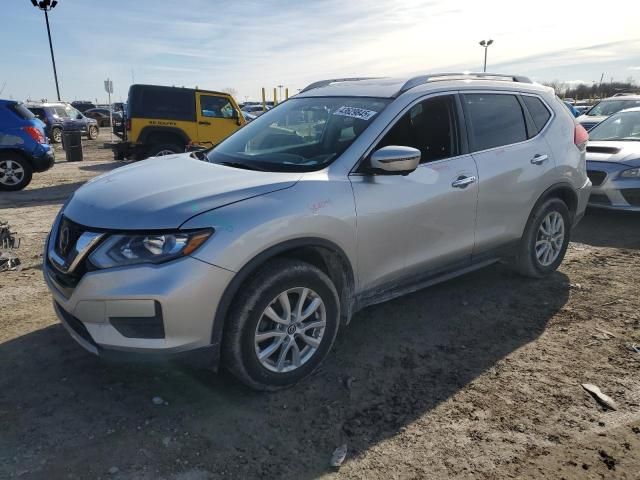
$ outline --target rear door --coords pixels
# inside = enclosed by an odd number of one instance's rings
[[[498,92],[466,93],[462,96],[471,150],[477,165],[479,180],[476,243],[474,250],[474,259],[481,260],[483,256],[493,256],[503,247],[513,245],[521,236],[530,213],[537,200],[551,183],[555,165],[551,150],[541,133],[552,117],[552,110],[536,95],[530,100],[539,110],[539,121],[541,125],[537,127],[525,106],[524,99],[518,92]]]
[[[357,212],[358,270],[363,288],[370,290],[397,280],[411,282],[412,278],[420,278],[439,273],[445,269],[470,265],[473,248],[477,191],[477,172],[473,157],[463,151],[463,136],[455,93],[428,97],[409,107],[376,145],[373,150],[391,145],[408,146],[421,150],[421,163],[415,171],[407,175],[357,174],[350,177],[353,186]]]
[[[229,96],[203,92],[196,92],[198,133],[198,143],[208,146],[217,144],[232,133],[236,131],[243,122],[236,107]]]

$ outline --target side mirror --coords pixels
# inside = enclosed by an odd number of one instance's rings
[[[411,173],[418,167],[421,156],[420,150],[411,147],[401,146],[387,146],[374,151],[370,158],[370,166],[375,169],[382,170],[394,174],[401,174],[405,175]]]

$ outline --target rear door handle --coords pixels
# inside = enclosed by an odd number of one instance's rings
[[[476,180],[477,180],[475,176],[461,176],[456,180],[452,183],[452,187],[457,188],[465,188],[469,185],[476,182]]]
[[[207,121],[199,121],[199,123],[198,121],[199,125],[211,125],[211,123]]]
[[[536,165],[540,165],[549,159],[549,156],[546,154],[536,154],[530,161],[531,163]]]

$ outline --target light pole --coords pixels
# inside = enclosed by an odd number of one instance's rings
[[[279,98],[281,102],[282,100],[282,87],[283,89],[284,85],[278,85],[279,93]]]
[[[44,11],[47,29],[49,44],[52,61],[57,94],[58,101],[61,101],[60,94],[55,61],[52,44],[49,22],[48,17],[48,11],[56,7],[58,0],[40,0],[42,1],[35,0],[31,0],[32,5]]]
[[[479,45],[483,47],[484,49],[484,63],[483,72],[487,73],[486,72],[487,60],[487,51],[489,46],[492,45],[493,41],[492,39],[486,40],[488,41],[483,40],[479,42]]]

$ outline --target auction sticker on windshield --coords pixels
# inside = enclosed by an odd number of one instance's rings
[[[372,118],[378,112],[356,107],[342,106],[333,113],[335,115],[345,116],[364,120],[368,120]]]

